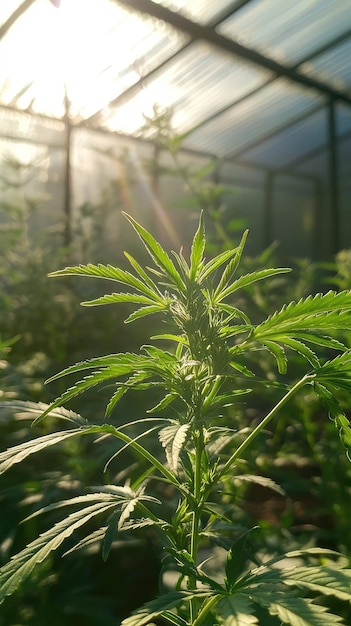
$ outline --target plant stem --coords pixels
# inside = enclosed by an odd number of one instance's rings
[[[196,447],[196,458],[195,462],[194,483],[194,499],[197,505],[193,512],[192,526],[191,537],[191,555],[194,563],[196,563],[198,544],[198,533],[200,517],[201,513],[200,500],[201,478],[201,463],[202,445],[202,441],[203,437],[199,438]]]
[[[209,612],[218,602],[221,598],[223,596],[217,595],[211,597],[209,601],[205,604],[194,621],[193,620],[192,626],[200,626],[200,625],[206,616]]]
[[[106,424],[102,427],[97,427],[97,432],[106,432],[130,445],[135,451],[150,462],[152,466],[159,470],[169,483],[174,485],[185,496],[184,490],[174,474],[170,471],[153,455],[145,447],[141,445],[134,439],[133,439],[110,424]]]
[[[261,431],[267,426],[270,421],[276,414],[280,410],[282,406],[286,404],[295,393],[312,379],[314,375],[306,375],[296,383],[281,399],[267,415],[248,436],[245,440],[236,450],[231,456],[219,473],[218,479],[220,479],[229,469],[234,462],[242,453],[254,440]]]
[[[194,506],[192,514],[192,520],[190,544],[190,553],[194,564],[196,567],[199,541],[199,529],[202,510],[201,499],[201,459],[204,445],[203,432],[201,425],[196,435],[195,456],[194,481],[193,492],[195,506]],[[190,624],[194,624],[197,614],[197,600],[195,597],[190,603]],[[189,589],[196,589],[196,579],[192,577],[189,577]]]

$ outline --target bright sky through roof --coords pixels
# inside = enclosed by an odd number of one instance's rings
[[[89,116],[101,109],[112,99],[131,84],[137,81],[144,72],[145,46],[158,46],[160,37],[149,20],[140,20],[136,15],[128,14],[115,3],[108,0],[61,0],[58,9],[48,0],[36,0],[29,10],[20,17],[2,41],[2,57],[5,61],[0,68],[0,89],[3,101],[9,104],[17,97],[16,105],[24,109],[31,104],[34,110],[59,117],[64,114],[64,94],[66,85],[73,115]]]

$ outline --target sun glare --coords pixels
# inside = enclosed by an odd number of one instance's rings
[[[181,98],[181,91],[170,79],[159,76],[143,83],[132,99],[115,108],[109,107],[109,103],[157,66],[183,44],[184,37],[164,24],[125,10],[112,0],[36,0],[7,32],[1,44],[2,56],[6,61],[0,64],[0,89],[2,101],[6,104],[56,118],[63,118],[66,112],[66,95],[69,105],[69,113],[74,123],[100,112],[100,125],[126,135],[138,133],[145,122],[144,115],[153,117],[155,104],[161,107],[170,106]],[[159,225],[168,235],[173,244],[178,247],[179,242],[171,222],[137,159],[133,164],[140,187],[152,206]],[[16,147],[16,155],[25,163],[29,159],[27,147],[23,144]],[[31,132],[28,119],[25,115],[20,123],[26,126],[23,133],[29,139]],[[121,181],[125,186],[128,181]]]
[[[108,102],[140,78],[147,70],[145,56],[146,46],[151,47],[159,45],[159,37],[148,19],[144,21],[118,7],[115,3],[105,0],[61,0],[58,7],[47,0],[37,0],[8,33],[4,41],[6,64],[0,72],[3,98],[9,103],[16,97],[16,105],[22,108],[32,107],[35,111],[48,113],[55,116],[63,116],[66,91],[73,115],[85,118],[104,108]]]

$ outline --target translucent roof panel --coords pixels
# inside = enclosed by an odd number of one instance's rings
[[[311,60],[304,63],[299,67],[299,71],[332,85],[336,88],[351,92],[351,66],[350,62],[351,56],[351,39],[346,41]]]
[[[251,0],[218,28],[220,33],[237,41],[246,46],[251,47],[280,62],[295,65],[308,57],[321,47],[349,29],[351,22],[351,0],[295,0],[291,2],[272,0]]]
[[[278,79],[260,90],[255,94],[234,106],[220,116],[194,131],[184,142],[184,146],[214,153],[221,157],[235,156],[237,152],[241,152],[273,131],[283,129],[286,124],[292,122],[313,109],[319,104],[323,103],[323,98],[313,92],[291,84],[284,79]]]
[[[0,92],[2,102],[25,109],[29,107],[34,111],[58,117],[64,116],[65,87],[71,104],[71,116],[84,118],[89,117],[183,46],[187,38],[163,23],[136,13],[130,13],[109,0],[62,0],[58,9],[46,0],[36,0],[28,10],[19,18],[1,41]]]
[[[154,0],[157,4],[161,4],[172,11],[180,13],[191,20],[201,24],[207,24],[215,22],[218,17],[228,8],[230,7],[234,9],[236,5],[240,4],[241,0],[236,0],[234,3],[233,0],[216,0],[216,3],[212,0],[191,0],[191,2],[188,0]]]
[[[180,133],[185,132],[263,84],[270,78],[271,74],[251,64],[240,62],[236,59],[202,43],[194,43],[172,60],[153,79],[143,81],[143,86],[137,95],[123,105],[106,113],[105,123],[109,129],[129,134],[140,134],[145,123],[144,114],[152,118],[155,105],[160,109],[173,108],[173,128]]]
[[[256,164],[260,164],[274,168],[278,168],[286,166],[300,157],[320,146],[322,148],[326,145],[327,139],[327,119],[326,110],[323,109],[296,123],[254,148],[242,154],[242,158]]]
[[[154,140],[154,128],[145,128],[145,117],[153,118],[156,112],[171,111],[173,130],[184,137],[182,146],[210,157],[216,156],[260,169],[296,167],[299,158],[312,157],[328,143],[328,102],[336,102],[338,138],[347,136],[351,127],[351,0],[296,0],[292,2],[271,0],[123,0],[0,0],[0,24],[12,24],[1,31],[0,45],[0,130],[6,138],[15,137],[33,144],[47,141],[53,146],[65,145],[67,134],[64,122],[70,119],[73,141],[79,125],[92,129],[112,132],[128,138]],[[257,54],[241,51],[236,42],[277,61],[274,74],[269,71],[270,64]],[[47,119],[62,126],[45,125]],[[217,36],[216,31],[232,41]],[[6,107],[9,115],[1,114]],[[12,11],[17,18],[11,21]]]

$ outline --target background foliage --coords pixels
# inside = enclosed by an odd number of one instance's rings
[[[46,273],[60,267],[73,252],[58,246],[57,232],[31,233],[29,226],[32,213],[40,203],[40,198],[28,198],[16,177],[22,165],[10,162],[7,184],[12,188],[11,201],[2,204],[1,240],[3,253],[0,263],[0,329],[2,340],[1,394],[3,398],[49,401],[64,389],[58,381],[47,387],[42,382],[63,366],[92,355],[130,350],[158,330],[141,322],[133,329],[122,324],[123,315],[108,311],[78,309],[78,302],[96,294],[99,284],[81,287],[81,281],[56,284],[46,278]],[[261,531],[251,539],[264,557],[298,547],[319,545],[339,550],[348,557],[351,553],[350,506],[351,469],[339,445],[337,432],[311,394],[306,391],[304,396],[282,410],[273,432],[266,431],[243,466],[246,475],[262,475],[274,479],[283,487],[285,494],[275,492],[253,482],[228,483],[223,502],[234,499],[234,514],[241,527],[258,523]],[[137,539],[126,539],[122,545],[115,545],[107,562],[102,564],[100,555],[88,550],[81,559],[61,558],[59,553],[39,568],[17,598],[8,600],[3,607],[0,619],[1,626],[47,624],[48,614],[59,624],[110,625],[156,593],[160,563],[149,543],[154,539],[150,532],[140,531]],[[31,511],[52,502],[83,493],[88,485],[100,480],[100,468],[111,452],[107,441],[98,446],[81,440],[64,442],[60,447],[17,467],[1,479],[1,503],[3,514],[0,521],[1,557],[3,562],[46,528],[38,516],[25,525],[19,522]],[[242,290],[236,306],[249,310],[252,318],[259,319],[289,301],[334,284],[339,289],[350,288],[350,252],[342,251],[333,264],[314,266],[302,259],[295,263],[295,279],[277,276],[267,286],[261,282]],[[236,231],[243,225],[232,221],[229,229],[222,201],[226,191],[208,180],[216,164],[203,171],[194,172],[182,165],[178,151],[179,142],[165,133],[166,142],[186,185],[191,188],[193,199],[187,208],[190,216],[202,206],[212,221],[211,244],[213,252],[226,249],[236,241]],[[4,412],[0,419],[2,449],[34,436],[25,415],[14,418]],[[244,405],[236,418],[244,425],[247,417],[255,424],[274,401],[273,397],[256,395],[248,416]],[[111,464],[105,482],[113,482],[136,472],[137,458],[130,451],[128,462]],[[105,391],[88,395],[78,406],[84,416],[101,414]],[[274,358],[258,359],[252,352],[252,367],[274,380],[276,376]],[[260,258],[245,261],[247,271],[274,264],[275,250],[269,248]],[[80,250],[88,250],[91,261],[99,261],[98,241],[83,232]],[[140,400],[136,393],[120,403],[119,412],[138,415]],[[299,370],[300,356],[294,355],[290,367]],[[101,220],[91,207],[89,219]],[[348,396],[345,392],[344,409],[349,414]],[[147,576],[140,581],[138,573],[147,572]],[[144,589],[145,597],[137,596]],[[47,427],[41,424],[43,435]]]

